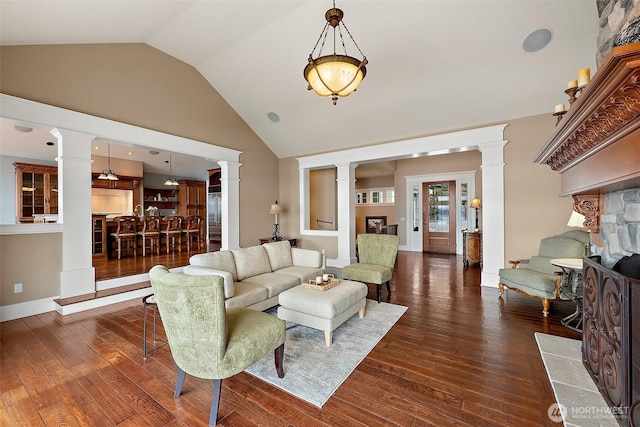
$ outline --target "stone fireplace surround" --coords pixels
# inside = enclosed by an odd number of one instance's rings
[[[635,254],[640,254],[640,188],[616,192],[605,193],[603,197],[603,211],[600,218],[601,224],[600,229],[604,245],[597,255],[601,256],[601,263],[606,267],[612,269],[621,258]]]
[[[547,145],[537,157],[536,162],[546,164],[561,174],[561,195],[574,197],[574,210],[585,215],[585,227],[591,231],[592,254],[599,255],[585,260],[584,266],[583,331],[582,353],[584,366],[619,422],[621,426],[629,426],[636,417],[640,403],[640,281],[618,273],[611,268],[623,257],[640,253],[640,42],[615,48],[598,69],[591,82],[584,87],[578,98],[558,124]]]

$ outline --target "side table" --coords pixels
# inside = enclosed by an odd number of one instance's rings
[[[560,298],[572,300],[576,306],[576,311],[572,314],[562,319],[561,323],[565,326],[577,332],[582,332],[582,310],[583,284],[582,271],[583,263],[582,259],[574,258],[560,258],[549,261],[553,265],[561,268],[563,273],[562,280],[560,287]]]
[[[465,267],[469,267],[471,263],[472,264],[478,264],[482,268],[482,233],[479,231],[463,231],[463,263]]]
[[[295,238],[284,238],[281,240],[288,240],[290,243],[291,247],[296,247],[297,245],[297,239]],[[270,237],[268,238],[259,238],[259,244],[261,245],[267,243],[273,242]]]

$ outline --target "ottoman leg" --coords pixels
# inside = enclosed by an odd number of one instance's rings
[[[364,318],[366,309],[366,305],[365,307],[362,307],[359,311],[359,318]]]
[[[332,342],[332,331],[324,331],[325,336],[325,340],[326,346],[331,346]]]

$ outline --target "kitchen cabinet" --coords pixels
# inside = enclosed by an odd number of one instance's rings
[[[92,188],[120,189],[123,190],[133,190],[139,188],[142,178],[136,177],[118,176],[119,180],[112,180],[98,179],[99,174],[92,174]]]
[[[14,162],[16,179],[16,220],[21,223],[34,223],[34,215],[58,214],[58,170],[56,166],[49,166]]]
[[[193,215],[202,217],[202,221],[206,221],[206,211],[207,197],[206,182],[202,181],[184,180],[179,180],[178,193],[178,198],[179,202],[178,209],[178,215],[183,216],[189,216]]]
[[[108,253],[107,236],[107,232],[106,215],[92,215],[92,256],[95,258],[107,258]]]

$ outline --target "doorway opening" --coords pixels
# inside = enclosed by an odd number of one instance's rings
[[[456,216],[457,207],[456,200],[456,181],[446,181],[444,182],[426,182],[422,184],[423,202],[422,210],[423,226],[423,252],[454,254],[456,253],[456,239],[457,235]]]

